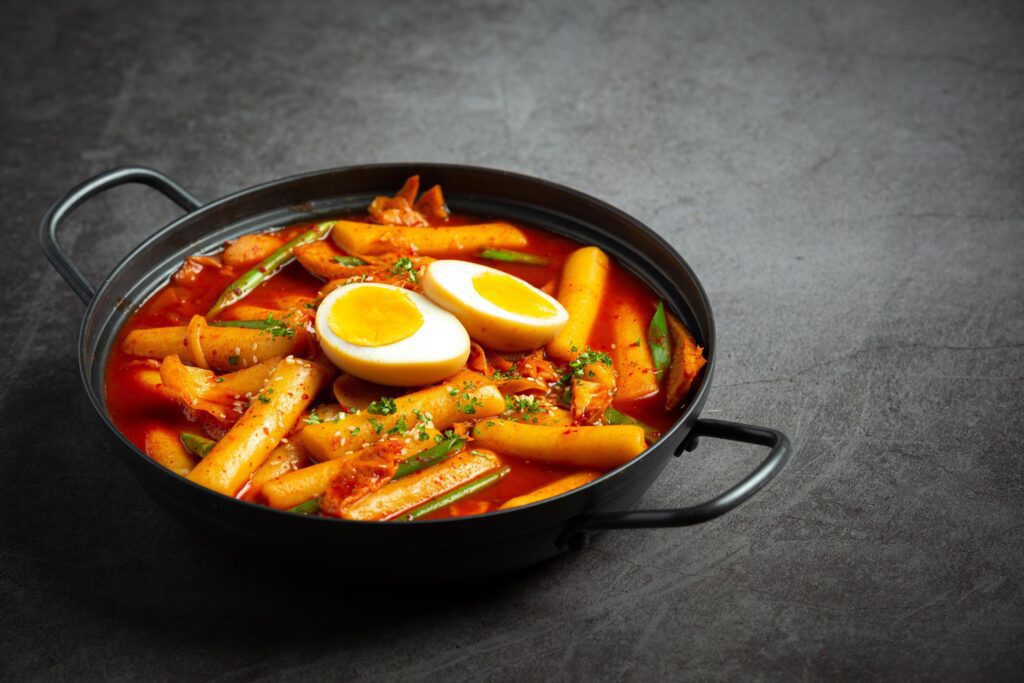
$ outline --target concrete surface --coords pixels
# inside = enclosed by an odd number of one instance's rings
[[[1024,663],[1022,392],[1024,388],[1024,48],[1024,7],[1018,2],[652,3],[157,3],[5,2],[2,26],[2,97],[3,337],[0,610],[0,673],[4,678],[321,679],[1016,679]],[[719,370],[706,415],[770,425],[788,432],[797,448],[789,469],[763,494],[727,517],[694,529],[605,532],[589,548],[520,574],[478,584],[408,591],[323,580],[314,557],[296,558],[291,573],[251,566],[196,541],[156,508],[105,449],[101,430],[79,388],[74,347],[82,307],[40,256],[34,232],[47,206],[73,183],[111,166],[140,163],[162,169],[207,200],[267,179],[321,167],[390,160],[452,161],[499,167],[550,178],[605,198],[660,230],[692,263],[710,291],[720,329]],[[94,279],[176,211],[150,191],[121,189],[81,210],[68,229],[67,245]],[[759,451],[708,442],[669,469],[643,501],[652,508],[694,502],[732,483],[756,462]]]

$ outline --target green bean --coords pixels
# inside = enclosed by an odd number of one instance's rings
[[[477,253],[479,258],[498,261],[542,266],[547,265],[551,262],[548,259],[531,254],[510,250],[486,248]]]
[[[393,475],[393,479],[398,479],[445,460],[449,454],[461,448],[466,442],[460,437],[456,436],[445,440],[432,447],[421,452],[401,462]]]
[[[671,358],[671,351],[666,317],[663,302],[659,301],[648,331],[648,340],[654,365],[659,377],[670,364]]]
[[[324,222],[316,225],[313,229],[303,233],[294,239],[286,243],[255,267],[245,273],[228,286],[215,302],[207,314],[207,318],[212,318],[229,306],[243,299],[259,285],[292,261],[296,247],[311,243],[324,237],[333,226],[333,222]]]
[[[603,418],[607,424],[616,425],[629,425],[641,427],[645,433],[645,440],[650,444],[654,442],[661,433],[655,428],[612,407],[608,407],[604,413]]]
[[[189,433],[182,433],[180,439],[182,444],[188,452],[200,458],[205,457],[217,442],[207,438]]]
[[[289,512],[301,515],[311,515],[319,512],[320,500],[319,498],[314,498],[287,510]]]
[[[218,321],[210,323],[211,326],[222,327],[232,327],[256,329],[262,330],[268,332],[274,337],[281,336],[290,337],[294,336],[295,330],[282,320],[275,319],[272,314],[268,314],[266,320],[240,320]]]
[[[345,255],[340,256],[335,256],[331,259],[335,262],[345,266],[360,266],[367,265],[367,262],[360,258],[355,256]]]
[[[447,506],[496,483],[510,472],[510,468],[506,466],[498,470],[480,477],[468,483],[458,487],[404,514],[401,518],[408,521],[420,518]]]

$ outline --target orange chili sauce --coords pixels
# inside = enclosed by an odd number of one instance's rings
[[[187,324],[194,314],[204,315],[223,290],[247,269],[225,267],[220,269],[205,267],[189,282],[181,284],[170,282],[155,293],[134,313],[119,333],[107,365],[105,381],[107,405],[114,425],[143,452],[147,432],[158,426],[204,435],[204,424],[190,421],[183,408],[143,380],[145,373],[155,370],[152,362],[129,355],[121,350],[121,342],[131,330]],[[497,509],[503,502],[541,487],[579,469],[560,467],[503,456],[511,471],[496,484],[426,517],[441,518],[480,513]],[[544,267],[486,260],[468,256],[458,258],[490,266],[514,275],[538,287],[553,284],[556,293],[563,263],[569,254],[584,245],[539,229],[510,221],[528,235],[528,246],[520,250],[549,259],[550,263]],[[277,308],[279,298],[298,296],[314,298],[324,283],[297,263],[293,263],[261,284],[243,300],[243,304]],[[606,292],[601,308],[606,322],[614,304],[626,301],[646,319],[653,313],[659,297],[613,260]],[[659,393],[651,397],[634,401],[615,401],[616,408],[660,430],[668,428],[676,417],[663,409],[664,396]],[[613,342],[610,324],[602,324],[600,317],[589,343],[592,349],[609,353]],[[278,231],[286,239],[290,239],[311,228],[313,224],[298,224]],[[446,225],[474,224],[486,219],[459,214],[450,218]],[[334,401],[329,384],[311,406]],[[350,220],[368,220],[366,215],[346,216]],[[246,498],[244,487],[239,498]]]

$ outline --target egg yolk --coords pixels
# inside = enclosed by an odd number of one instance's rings
[[[501,273],[483,272],[472,278],[473,285],[478,294],[491,303],[503,309],[512,313],[535,318],[546,318],[556,316],[558,312],[556,308],[533,288],[516,279]]]
[[[348,343],[366,347],[377,347],[396,343],[414,334],[423,325],[423,314],[402,290],[373,287],[358,287],[336,300],[328,314],[328,324],[332,332]]]

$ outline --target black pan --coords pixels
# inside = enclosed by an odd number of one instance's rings
[[[467,166],[418,163],[357,166],[320,171],[266,183],[204,205],[174,181],[151,169],[128,167],[101,174],[71,190],[52,207],[41,224],[40,238],[45,255],[87,306],[79,336],[79,366],[83,386],[117,452],[149,493],[177,519],[220,544],[270,558],[307,557],[355,571],[391,576],[447,578],[498,573],[536,563],[585,544],[589,532],[604,529],[689,526],[711,520],[742,504],[770,481],[784,466],[791,450],[787,437],[777,430],[698,417],[709,392],[716,361],[715,324],[706,294],[691,268],[669,244],[636,219],[599,200],[551,182],[502,171]],[[225,241],[246,232],[362,210],[375,195],[390,193],[415,173],[428,185],[440,183],[452,208],[458,212],[517,220],[602,248],[656,291],[689,327],[709,360],[686,408],[660,440],[637,458],[586,486],[551,499],[520,508],[471,517],[401,523],[357,522],[290,514],[223,496],[167,471],[126,440],[113,425],[105,401],[104,369],[117,332],[136,308],[169,279],[186,255],[217,250]],[[56,234],[63,219],[87,199],[125,183],[142,183],[159,191],[187,211],[185,215],[156,232],[125,257],[95,290],[61,248]],[[764,445],[771,451],[753,472],[729,490],[699,505],[667,510],[629,511],[672,458],[696,447],[700,436]]]

